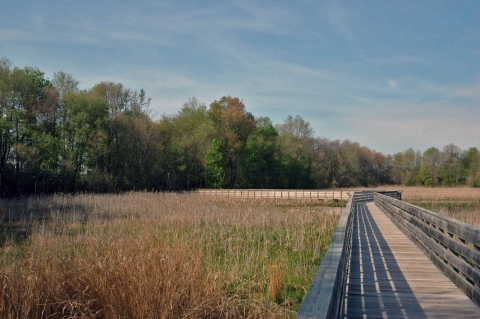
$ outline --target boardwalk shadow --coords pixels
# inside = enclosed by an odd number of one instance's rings
[[[352,239],[352,250],[349,279],[346,295],[345,318],[423,318],[427,317],[420,305],[396,261],[390,248],[373,218],[365,203],[357,204]]]

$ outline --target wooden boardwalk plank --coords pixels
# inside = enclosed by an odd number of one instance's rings
[[[360,203],[357,207],[357,215],[355,216],[352,243],[352,253],[345,300],[345,318],[480,318],[480,308],[460,290],[424,255],[422,251],[393,224],[375,204],[371,203],[366,204]]]

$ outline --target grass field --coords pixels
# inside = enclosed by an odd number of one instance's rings
[[[35,197],[17,200],[0,201],[3,218],[0,229],[0,318],[289,318],[294,317],[320,263],[320,257],[325,253],[342,209],[322,206],[319,202],[301,202],[291,201],[212,199],[189,195],[138,193],[120,195],[92,195]]]
[[[35,197],[13,200],[0,200],[0,285],[0,318],[293,318],[325,253],[339,217],[343,209],[339,207],[324,207],[325,203],[314,201],[245,200],[222,198],[204,198],[192,195],[140,193],[131,193],[122,195],[90,195]],[[403,191],[403,200],[480,227],[480,189],[460,188],[394,187]]]

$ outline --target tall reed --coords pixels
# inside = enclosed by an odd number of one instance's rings
[[[309,286],[332,235],[339,215],[315,202],[305,202],[260,200],[210,199],[189,195],[141,193],[130,193],[122,195],[92,195],[33,197],[20,200],[2,200],[0,204],[3,210],[2,233],[3,238],[0,259],[0,317],[8,318],[289,318],[294,316]]]

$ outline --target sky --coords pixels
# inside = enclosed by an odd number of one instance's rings
[[[480,146],[480,0],[445,1],[441,0],[391,1],[378,0],[350,1],[319,0],[273,1],[207,0],[141,1],[0,0],[0,57],[7,57],[16,67],[37,66],[49,79],[59,70],[72,74],[80,82],[80,89],[88,89],[103,81],[113,81],[135,90],[143,89],[152,100],[151,107],[157,117],[176,113],[189,98],[194,97],[207,105],[227,95],[240,98],[255,117],[268,116],[274,123],[281,124],[288,115],[298,115],[310,122],[316,136],[336,140],[349,139],[388,155],[411,148],[423,151],[430,147],[442,148],[451,142],[464,149]]]

